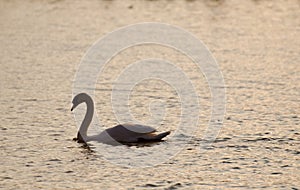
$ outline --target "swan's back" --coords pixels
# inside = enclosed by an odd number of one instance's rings
[[[156,131],[156,129],[152,127],[138,124],[124,123],[126,124],[121,124],[114,127],[115,128],[117,128],[119,130],[124,130],[125,127],[125,130],[129,130],[133,132],[145,134],[143,133],[152,133]]]

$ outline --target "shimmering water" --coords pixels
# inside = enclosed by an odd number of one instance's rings
[[[171,1],[84,1],[39,1],[0,1],[0,52],[1,62],[0,66],[1,152],[0,187],[4,189],[68,189],[246,189],[299,189],[300,167],[300,100],[299,33],[300,27],[299,12],[300,4],[298,0],[282,1],[239,1],[235,0]],[[223,127],[216,141],[204,150],[200,148],[211,110],[211,97],[206,80],[187,57],[171,49],[149,45],[133,47],[122,52],[107,65],[98,80],[95,93],[96,111],[104,128],[117,124],[111,105],[111,90],[115,79],[125,66],[137,60],[152,57],[159,57],[173,62],[190,77],[200,98],[199,122],[198,130],[192,137],[171,135],[163,142],[152,145],[157,152],[161,151],[165,144],[183,145],[183,150],[161,163],[152,167],[122,167],[102,157],[100,151],[91,152],[72,140],[77,131],[75,119],[70,111],[74,78],[82,56],[93,43],[105,34],[123,26],[146,21],[163,22],[179,26],[193,33],[207,45],[216,59],[224,76],[226,87],[226,113]],[[180,119],[180,100],[172,87],[161,81],[143,81],[134,88],[130,102],[131,113],[141,121],[147,121],[151,115],[148,109],[152,101],[161,100],[166,102],[166,113],[163,124],[159,127],[159,131],[168,130],[176,131],[176,125]],[[139,149],[147,151],[149,147],[124,146],[116,147],[108,147],[111,152]],[[161,160],[159,154],[154,154],[153,160]]]

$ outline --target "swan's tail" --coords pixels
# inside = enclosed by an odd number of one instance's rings
[[[160,140],[170,134],[170,131],[166,131],[168,132],[164,132],[159,134],[155,136],[155,140]]]
[[[141,136],[142,137],[137,138],[137,142],[150,142],[157,141],[161,141],[162,139],[163,138],[170,134],[170,131],[166,131],[168,132],[159,133],[161,134],[156,134],[152,133]]]

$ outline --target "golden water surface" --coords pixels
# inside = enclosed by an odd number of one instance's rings
[[[0,0],[0,110],[1,126],[0,188],[6,189],[192,189],[300,189],[300,183],[300,6],[300,2],[296,0],[280,0],[276,1],[260,0],[151,0],[136,1],[106,0],[78,1],[56,0],[33,1],[35,0],[15,1]],[[197,132],[186,142],[187,136],[174,136],[175,127],[180,119],[180,100],[171,86],[159,80],[143,81],[133,88],[130,106],[132,114],[141,121],[149,119],[149,105],[154,99],[166,102],[166,112],[164,124],[158,129],[174,131],[165,141],[153,145],[162,156],[165,152],[159,148],[169,144],[171,149],[181,144],[184,148],[163,162],[150,167],[123,167],[101,157],[101,150],[91,152],[72,140],[77,131],[76,123],[70,111],[74,78],[82,57],[91,45],[102,36],[121,27],[141,22],[161,22],[178,26],[192,33],[206,44],[215,58],[223,74],[226,86],[226,112],[222,128],[215,142],[207,149],[201,151],[200,147],[211,111],[211,95],[205,78],[187,57],[169,48],[155,45],[142,45],[127,49],[112,59],[97,80],[95,96],[96,111],[104,127],[109,127],[118,123],[112,109],[110,98],[113,81],[126,65],[144,58],[159,57],[173,62],[189,76],[200,98],[199,122]],[[114,152],[137,149],[145,151],[151,147],[122,146],[116,147],[110,146],[110,151]],[[163,159],[155,154],[146,161]]]

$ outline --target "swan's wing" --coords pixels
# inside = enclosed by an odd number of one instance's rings
[[[149,135],[156,131],[154,128],[147,126],[135,124],[121,124],[123,125],[118,125],[114,127],[107,129],[106,130],[110,137],[119,142],[126,142],[124,143],[131,142],[137,142],[138,140],[141,136],[149,134]]]
[[[135,124],[125,123],[127,124],[124,124],[116,126],[117,127],[123,127],[130,131],[141,134],[152,133],[156,131],[156,129],[152,127],[143,125]]]
[[[154,128],[147,126],[135,124],[125,124],[121,125],[118,125],[112,128],[106,129],[106,131],[109,135],[111,137],[115,140],[119,142],[128,143],[133,143],[141,141],[158,141],[169,134],[171,133],[169,132],[165,132],[160,134],[156,134],[153,132],[157,131]]]

